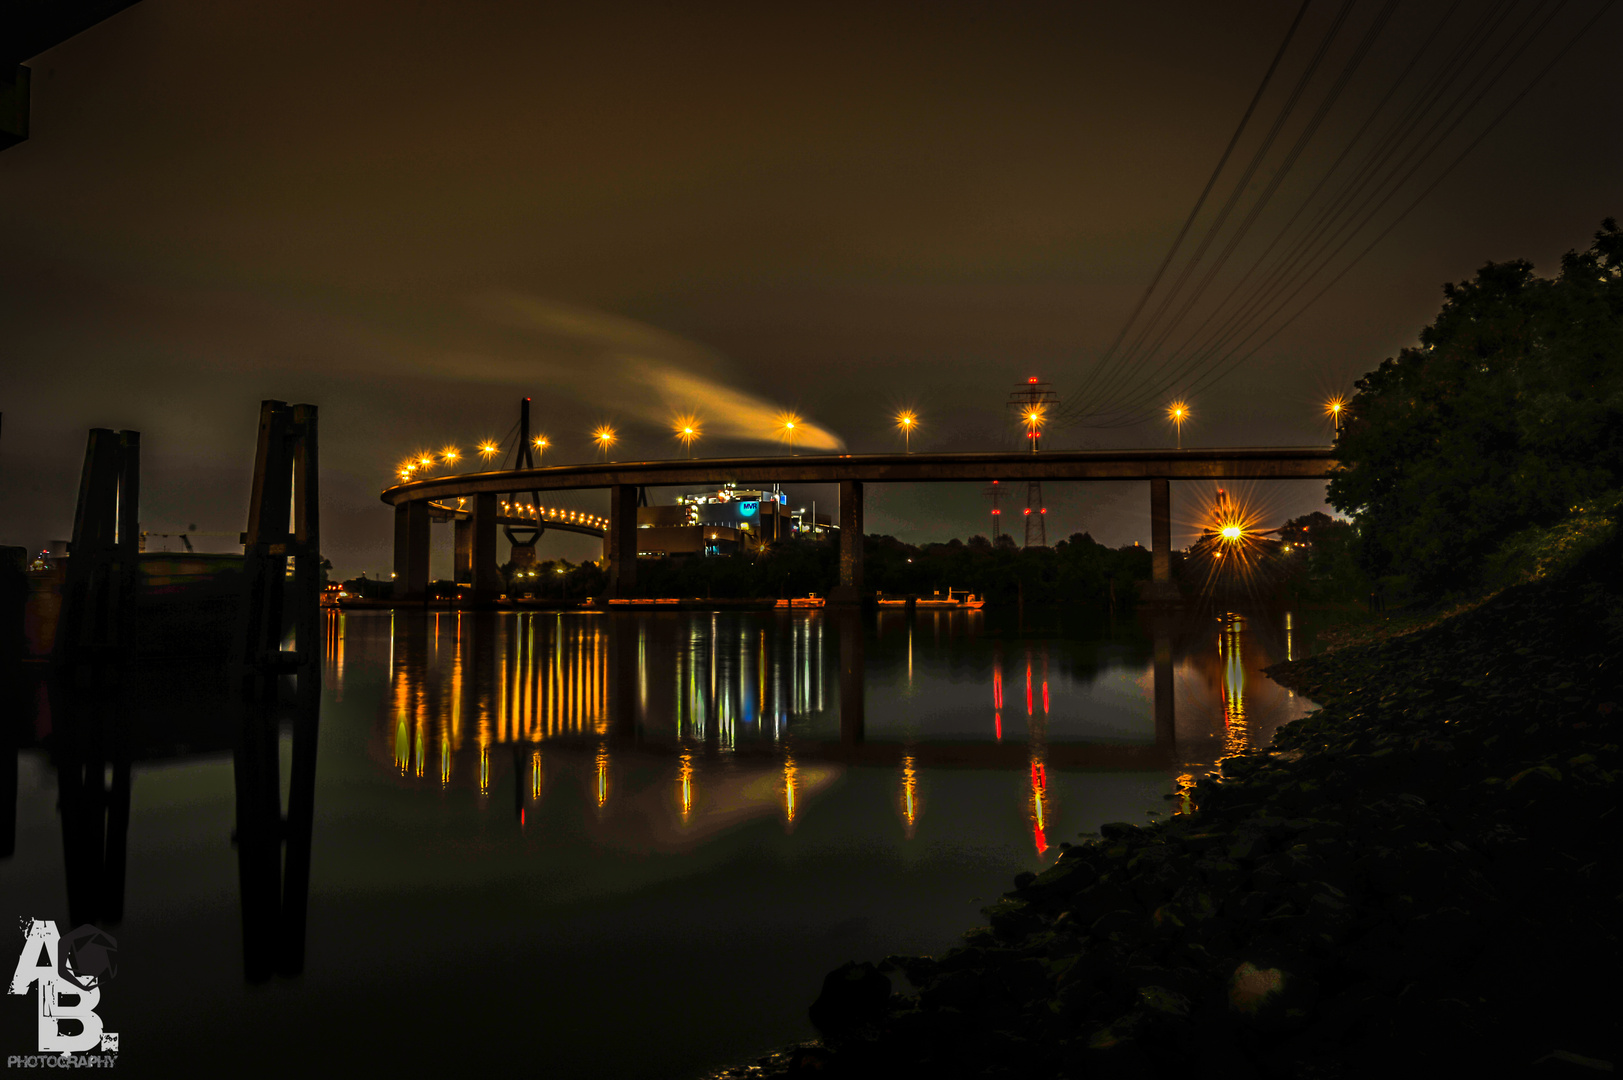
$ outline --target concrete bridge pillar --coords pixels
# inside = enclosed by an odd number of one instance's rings
[[[1170,482],[1164,478],[1155,478],[1150,480],[1152,563],[1151,601],[1160,603],[1175,602],[1181,598],[1177,588],[1172,579],[1170,564]]]
[[[399,504],[395,508],[394,579],[394,597],[398,600],[421,600],[426,594],[429,575],[430,541],[430,523],[427,504],[424,500]]]
[[[860,603],[863,599],[863,481],[840,481],[839,582],[828,599],[834,603]]]
[[[497,559],[497,496],[493,494],[477,494],[473,499],[472,532],[472,566],[474,599],[482,601],[492,600],[504,590]]]
[[[471,517],[460,517],[453,521],[454,544],[453,580],[458,583],[471,585],[474,577],[473,542],[473,522]]]
[[[635,596],[637,550],[638,546],[637,525],[638,486],[620,484],[611,487],[607,530],[605,536],[604,548],[608,564],[608,598],[629,598]]]

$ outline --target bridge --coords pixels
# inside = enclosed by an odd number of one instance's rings
[[[382,491],[381,500],[395,509],[394,561],[398,599],[419,599],[427,592],[431,514],[468,514],[466,550],[475,599],[492,599],[503,590],[496,555],[498,529],[506,518],[530,528],[562,526],[530,516],[518,520],[507,501],[513,494],[605,489],[610,492],[609,516],[592,519],[601,527],[569,529],[604,535],[611,599],[636,595],[637,507],[646,488],[795,483],[838,483],[840,492],[839,585],[829,596],[830,603],[857,603],[864,597],[862,555],[864,489],[866,484],[1033,480],[1147,482],[1150,499],[1154,598],[1171,600],[1177,596],[1170,569],[1170,483],[1175,480],[1324,480],[1336,469],[1332,447],[1295,447],[957,453],[781,456],[591,463],[445,475],[403,482]],[[459,500],[454,512],[446,500]]]
[[[455,502],[424,500],[427,520],[422,526],[421,546],[409,550],[407,571],[402,574],[398,518],[396,542],[396,582],[420,580],[425,591],[428,577],[429,546],[426,531],[427,521],[452,521],[454,528],[455,560],[454,576],[459,580],[476,581],[475,509],[467,507],[467,498],[457,498]],[[606,532],[607,520],[598,515],[572,509],[498,499],[492,530],[500,528],[543,531],[548,529],[603,538]],[[424,593],[404,591],[397,584],[396,593],[420,599]],[[492,539],[492,559],[496,549]]]

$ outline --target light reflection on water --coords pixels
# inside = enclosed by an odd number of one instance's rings
[[[1262,677],[1260,667],[1304,647],[1300,629],[1274,613],[1241,620],[1191,615],[1174,624],[1027,627],[995,613],[889,612],[844,620],[832,611],[777,613],[330,613],[326,641],[304,974],[251,988],[243,984],[231,741],[218,706],[198,698],[193,729],[172,706],[142,700],[130,808],[120,977],[103,998],[107,1028],[125,1033],[120,1071],[163,1076],[177,1060],[230,1059],[239,1075],[285,1075],[431,1004],[439,1037],[365,1043],[365,1066],[419,1072],[546,1060],[549,1076],[692,1077],[813,1034],[804,1015],[826,972],[847,959],[944,950],[1022,870],[1042,867],[1080,833],[1170,810],[1163,796],[1312,706]],[[65,918],[67,881],[60,778],[44,750],[26,746],[19,757],[16,854],[0,868],[10,914]],[[32,1046],[26,1004],[0,1014],[3,1045]],[[475,980],[490,993],[446,994]],[[246,1016],[256,1050],[241,1053]]]
[[[424,790],[424,745],[439,746],[438,788],[470,784],[483,796],[510,784],[521,820],[555,787],[547,771],[570,772],[589,756],[594,776],[589,795],[611,832],[616,798],[636,802],[642,828],[673,848],[714,832],[718,813],[730,824],[773,811],[789,832],[812,794],[848,768],[893,768],[895,805],[907,840],[916,836],[927,790],[953,769],[974,768],[1022,774],[1020,802],[1030,853],[1047,856],[1058,840],[1098,826],[1069,812],[1049,775],[1125,770],[1164,775],[1170,791],[1187,793],[1197,776],[1225,757],[1267,742],[1276,727],[1313,707],[1259,673],[1279,653],[1295,655],[1293,614],[1269,615],[1280,631],[1271,641],[1240,615],[1189,616],[1099,636],[1023,635],[978,612],[843,614],[802,609],[766,612],[397,614],[367,619],[334,614],[328,675],[340,693],[347,654],[381,655],[387,638],[388,707],[378,746],[392,751],[398,777]],[[1160,814],[1164,806],[1139,806],[1122,815],[1133,819]],[[713,801],[706,789],[719,784],[738,791]],[[645,789],[671,793],[657,804],[644,798]],[[819,765],[811,791],[806,763]],[[646,780],[621,780],[631,770]]]

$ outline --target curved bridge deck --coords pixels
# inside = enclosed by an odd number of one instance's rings
[[[838,483],[840,487],[840,585],[830,596],[831,602],[858,602],[862,597],[863,484],[900,483],[1025,480],[1076,481],[1149,481],[1155,598],[1176,599],[1170,573],[1170,480],[1323,480],[1336,468],[1332,447],[1218,448],[1179,450],[1106,450],[925,454],[822,455],[594,463],[434,477],[400,484],[382,491],[381,500],[396,509],[395,552],[397,591],[402,598],[419,598],[427,587],[430,507],[469,516],[467,552],[476,596],[495,597],[501,586],[496,557],[496,536],[499,525],[556,527],[605,537],[610,598],[636,595],[636,512],[639,490],[646,487],[784,483]],[[578,511],[568,522],[515,515],[510,510],[513,493],[594,489],[610,489],[610,515],[582,523]],[[441,500],[454,498],[474,505],[449,511]]]

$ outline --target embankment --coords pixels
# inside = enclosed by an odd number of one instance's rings
[[[1196,810],[1150,826],[1105,825],[1098,840],[1065,849],[1056,865],[1037,877],[1024,874],[960,945],[937,957],[893,957],[832,972],[810,1014],[824,1041],[784,1051],[724,1075],[1119,1076],[1289,1076],[1452,1075],[1475,1067],[1490,1075],[1591,1075],[1583,1059],[1610,1058],[1617,1003],[1619,865],[1614,857],[1623,622],[1616,542],[1558,577],[1509,589],[1482,605],[1414,632],[1279,666],[1271,674],[1324,706],[1280,731],[1270,748],[1232,759],[1196,786]]]

